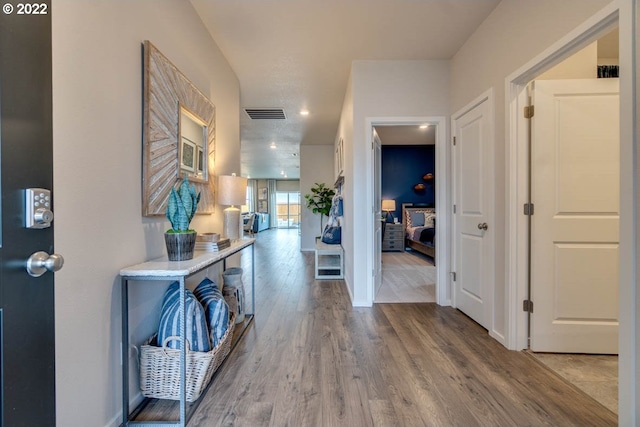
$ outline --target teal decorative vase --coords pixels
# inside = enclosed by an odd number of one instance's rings
[[[193,259],[193,257],[197,234],[194,230],[193,232],[181,233],[165,233],[165,240],[167,251],[169,261],[181,261]]]

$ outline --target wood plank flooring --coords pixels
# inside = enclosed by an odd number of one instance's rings
[[[489,336],[486,331],[457,310],[429,303],[378,304],[371,308],[353,308],[343,281],[315,281],[313,273],[313,254],[299,252],[297,230],[270,230],[258,234],[256,245],[256,314],[254,323],[220,370],[188,426],[504,426],[615,426],[617,421],[616,415],[524,353],[508,351]],[[154,419],[154,414],[146,413],[140,419]]]
[[[427,256],[409,251],[401,252],[382,252],[381,256],[382,266],[382,281],[381,286],[373,301],[377,303],[416,302],[435,302],[436,268]]]

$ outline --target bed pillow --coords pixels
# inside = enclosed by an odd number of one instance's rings
[[[424,226],[430,228],[436,227],[435,226],[435,213],[433,212],[425,212],[424,215]]]
[[[424,226],[425,222],[425,216],[423,212],[410,212],[410,218],[411,226],[414,227],[420,226]]]
[[[218,346],[228,328],[229,320],[229,308],[220,290],[216,284],[208,278],[204,278],[194,291],[194,294],[203,306],[209,329],[210,340],[214,348]]]
[[[204,309],[191,291],[186,288],[185,293],[186,327],[186,338],[192,351],[207,352],[211,350],[211,346]],[[167,337],[180,337],[180,286],[178,282],[173,282],[169,287],[165,293],[162,306],[160,321],[157,337],[158,345],[161,346]],[[167,346],[174,349],[179,349],[179,341],[176,339],[168,341]]]

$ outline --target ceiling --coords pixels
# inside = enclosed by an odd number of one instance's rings
[[[357,60],[419,60],[451,58],[501,0],[212,0],[190,0],[239,79],[241,91],[241,174],[253,178],[300,178],[299,145],[304,144],[334,144],[352,61]],[[283,109],[286,119],[253,119],[244,112],[245,108]],[[391,143],[392,133],[390,128],[384,144]],[[308,116],[299,115],[301,110],[310,111]]]
[[[375,126],[375,129],[380,139],[381,145],[435,145],[435,135],[436,125],[430,125],[426,128],[422,128],[417,125],[388,125],[386,126]]]

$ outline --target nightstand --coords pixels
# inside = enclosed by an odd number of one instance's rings
[[[385,223],[385,232],[383,237],[382,246],[382,251],[404,251],[404,240],[403,225],[400,223]]]

